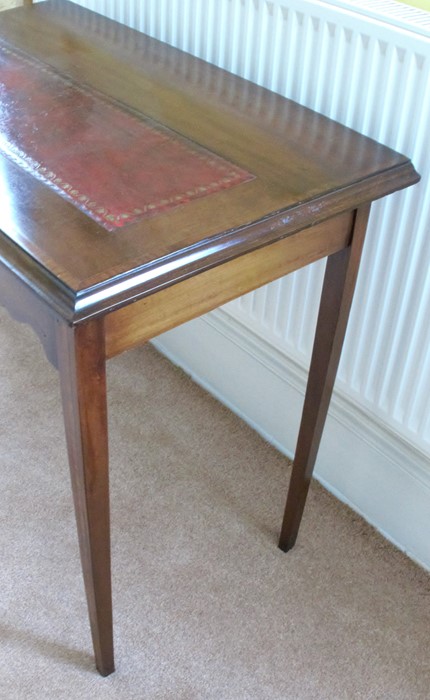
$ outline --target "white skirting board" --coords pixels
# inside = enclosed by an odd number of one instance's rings
[[[331,404],[314,475],[327,489],[361,515],[387,538],[423,567],[430,570],[430,481],[427,458],[387,426],[366,414],[350,400],[335,389]],[[157,348],[207,390],[241,417],[266,439],[289,457],[293,456],[307,375],[306,370],[223,310],[220,309],[158,337],[153,342]]]

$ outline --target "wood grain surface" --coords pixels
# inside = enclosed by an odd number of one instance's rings
[[[0,155],[1,172],[0,195],[7,204],[0,210],[0,230],[28,255],[28,266],[36,264],[46,271],[44,295],[54,304],[61,294],[65,300],[63,316],[77,321],[143,296],[164,286],[281,239],[299,229],[316,223],[415,182],[418,178],[408,159],[328,119],[238,77],[66,1],[51,0],[4,14],[0,28],[0,40],[29,54],[59,73],[137,112],[253,174],[255,179],[126,227],[114,236],[5,155]]]

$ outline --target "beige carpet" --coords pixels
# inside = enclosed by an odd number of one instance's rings
[[[430,577],[386,543],[356,516],[316,485],[312,488],[298,545],[286,556],[276,546],[288,475],[287,460],[149,347],[120,356],[109,364],[111,448],[114,606],[117,672],[105,680],[94,672],[69,485],[56,373],[46,361],[36,338],[27,327],[17,324],[0,311],[1,444],[0,511],[0,697],[5,700],[72,700],[76,699],[197,700],[366,699],[409,700],[430,698]]]

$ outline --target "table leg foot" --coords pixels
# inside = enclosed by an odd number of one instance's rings
[[[369,213],[371,205],[363,205],[355,213],[352,235],[352,242],[349,247],[329,256],[326,269],[305,398],[296,450],[279,543],[280,549],[286,552],[292,548],[295,544],[307,496],[337,371],[354,291]]]
[[[103,321],[94,320],[72,327],[62,323],[58,326],[57,343],[63,410],[81,558],[96,665],[100,674],[106,676],[114,671],[111,586],[109,504],[108,447],[105,358]]]

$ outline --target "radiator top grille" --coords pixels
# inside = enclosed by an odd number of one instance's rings
[[[430,37],[430,12],[393,0],[334,0],[325,4],[342,8],[351,9],[355,12],[383,21],[388,21],[393,25]]]

